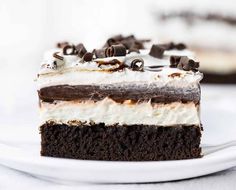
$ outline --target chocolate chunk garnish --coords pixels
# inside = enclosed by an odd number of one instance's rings
[[[131,48],[128,50],[128,54],[132,53],[133,52],[140,53],[139,49],[135,48]]]
[[[123,39],[122,35],[117,35],[115,36],[114,36],[108,39],[107,42],[108,46],[110,46],[116,44]]]
[[[63,47],[63,54],[66,55],[75,55],[76,54],[76,50],[74,45],[65,45],[67,46]]]
[[[120,44],[116,45],[112,45],[112,46],[107,48],[105,52],[106,57],[119,56],[125,56],[126,54],[126,49],[124,45],[123,44]]]
[[[196,71],[198,70],[199,66],[199,62],[195,62],[194,60],[190,59],[186,56],[171,56],[170,59],[170,67],[177,68],[182,70],[189,71],[191,70],[195,72]]]
[[[159,44],[159,46],[163,48],[165,50],[174,50],[172,49],[182,50],[187,48],[185,44],[183,43],[175,43],[171,42],[169,43],[163,44]]]
[[[177,43],[179,44],[175,44],[175,49],[180,50],[182,50],[187,48],[185,44],[183,43]]]
[[[63,57],[57,54],[61,52],[55,52],[54,54],[53,52],[53,57],[60,60],[64,60],[64,57]]]
[[[67,45],[69,45],[69,42],[65,41],[63,42],[58,42],[57,44],[57,48],[63,48]]]
[[[163,48],[165,50],[170,50],[174,49],[175,45],[173,42],[169,42],[171,43],[161,44],[158,45]]]
[[[83,62],[87,62],[92,61],[93,57],[93,53],[88,52],[83,55],[85,56],[83,56],[81,61]]]
[[[170,56],[170,67],[176,68],[179,62],[181,57],[179,56]]]
[[[141,58],[137,58],[135,59],[131,62],[131,66],[130,66],[132,70],[137,71],[143,71],[144,69],[144,60]]]
[[[82,58],[85,54],[86,52],[87,54],[87,51],[83,44],[81,43],[76,46],[75,47],[76,50],[79,57]]]
[[[106,53],[106,48],[101,48],[103,49],[94,49],[93,51],[97,59],[98,58],[105,58],[106,56],[105,51]]]
[[[150,41],[148,40],[137,40],[134,35],[130,35],[125,37],[121,35],[119,35],[109,38],[104,46],[105,47],[109,47],[113,45],[122,44],[126,47],[125,48],[129,50],[130,48],[143,49],[144,49],[144,43]]]
[[[149,55],[150,55],[156,58],[162,58],[164,53],[164,48],[163,48],[160,46],[156,44],[153,44],[149,53]]]

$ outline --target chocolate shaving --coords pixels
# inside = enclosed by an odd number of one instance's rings
[[[185,44],[183,43],[177,43],[179,44],[175,44],[175,49],[180,50],[182,50],[187,48]]]
[[[144,71],[144,60],[141,58],[138,58],[134,59],[131,63],[131,64],[130,68],[134,71]]]
[[[128,50],[128,54],[132,53],[133,52],[140,53],[139,49],[135,48],[131,47],[133,48],[131,48]]]
[[[87,54],[86,52],[82,58],[81,62],[87,62],[92,61],[93,57],[93,53],[87,52]]]
[[[65,45],[67,46],[63,47],[63,54],[66,55],[75,55],[76,54],[76,50],[74,45]]]
[[[53,54],[54,59],[55,58],[63,61],[64,59],[65,58],[57,54],[61,52],[56,52],[54,53]]]
[[[175,48],[175,44],[172,42],[164,44],[159,44],[159,46],[163,48],[165,50],[171,50]]]
[[[182,70],[189,71],[191,70],[195,72],[198,71],[199,66],[199,62],[195,62],[194,60],[190,59],[186,56],[171,56],[170,59],[170,67],[175,68],[177,68]]]
[[[79,44],[76,46],[75,45],[75,49],[79,57],[82,58],[85,54],[86,52],[87,54],[87,51],[83,44],[81,43]]]
[[[106,53],[106,48],[101,48],[103,49],[94,49],[93,51],[97,59],[98,58],[105,58],[106,56],[105,51]]]
[[[134,35],[130,35],[125,37],[126,36],[118,35],[113,37],[112,37],[108,39],[104,46],[105,48],[109,47],[113,45],[122,44],[126,47],[125,48],[129,50],[130,48],[143,49],[144,49],[144,43],[151,41],[147,39],[141,40],[137,40]]]
[[[106,57],[121,56],[125,56],[126,54],[126,49],[124,45],[123,44],[119,44],[117,45],[113,45],[107,48],[105,52]]]
[[[110,38],[107,40],[107,44],[108,46],[112,46],[112,45],[116,44],[123,39],[122,35],[117,35],[115,36],[114,36]]]
[[[162,44],[158,45],[160,46],[165,50],[171,50],[175,49],[180,50],[186,49],[188,47],[183,43],[179,43],[169,42],[171,43]]]
[[[176,68],[179,62],[181,57],[179,56],[170,56],[170,67],[175,68]]]
[[[162,58],[164,53],[164,50],[166,50],[162,47],[156,44],[153,44],[149,53],[149,55],[150,55],[156,58]]]
[[[67,45],[69,45],[69,42],[65,41],[63,42],[58,42],[57,44],[57,48],[63,48]]]

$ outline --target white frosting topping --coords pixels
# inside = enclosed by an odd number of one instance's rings
[[[187,50],[178,51],[174,50],[169,51],[165,51],[163,59],[158,59],[153,57],[148,54],[150,50],[141,50],[141,54],[134,53],[128,54],[122,57],[112,57],[100,59],[97,59],[91,62],[80,63],[80,58],[76,56],[64,56],[64,65],[60,66],[56,69],[51,66],[56,59],[51,55],[58,50],[62,55],[61,50],[58,49],[47,52],[45,55],[40,72],[39,73],[38,82],[39,88],[56,85],[61,85],[65,84],[72,85],[104,84],[119,83],[139,83],[137,82],[146,83],[155,83],[163,86],[166,85],[179,86],[184,87],[197,85],[197,83],[201,80],[202,76],[199,72],[195,73],[191,71],[186,71],[180,70],[176,68],[172,68],[168,67],[169,61],[171,55],[177,55],[181,56],[185,55],[190,58],[194,57],[193,53]],[[133,71],[129,69],[125,69],[121,71],[111,72],[105,70],[118,67],[118,65],[113,66],[109,65],[98,67],[98,63],[95,61],[108,61],[113,59],[117,59],[122,62],[125,62],[128,66],[134,58],[143,58],[145,65],[145,72]],[[149,66],[166,66],[161,69],[157,68],[156,71],[150,71]],[[180,73],[180,77],[170,77],[170,75],[174,73]]]
[[[40,111],[41,119],[42,123],[51,120],[55,121],[59,123],[66,123],[72,120],[77,120],[83,122],[87,121],[88,122],[92,121],[96,123],[104,122],[107,125],[112,125],[118,123],[122,125],[125,124],[129,125],[136,124],[156,125],[167,126],[182,124],[185,125],[200,125],[199,112],[199,108],[193,102],[184,104],[180,102],[175,102],[167,104],[160,103],[156,104],[152,104],[149,102],[145,102],[133,104],[128,101],[121,104],[114,101],[106,97],[104,100],[96,102],[90,101],[78,102],[80,101],[57,101],[53,104],[41,102],[41,107]]]

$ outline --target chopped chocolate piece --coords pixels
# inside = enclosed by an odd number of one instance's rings
[[[53,57],[60,60],[64,60],[64,57],[63,57],[57,54],[61,52],[55,52],[54,54],[53,52]]]
[[[112,45],[112,46],[107,48],[105,52],[106,57],[119,56],[125,56],[126,54],[126,49],[124,45],[123,44],[120,44],[116,45]]]
[[[130,40],[122,40],[120,43],[124,45],[126,48],[127,49],[129,49],[133,47],[134,45],[134,41]]]
[[[159,44],[159,46],[163,48],[165,50],[171,50],[175,49],[180,50],[186,49],[186,45],[183,43],[178,43],[176,44],[172,42],[164,44]]]
[[[156,58],[162,58],[164,53],[164,48],[156,44],[153,44],[149,53],[149,55],[150,55]]]
[[[131,47],[128,51],[128,55],[129,54],[133,52],[140,53],[139,49]]]
[[[79,57],[82,58],[85,54],[86,52],[87,54],[87,51],[83,44],[81,43],[76,46],[75,47],[76,50]]]
[[[137,40],[137,41],[134,42],[134,44],[133,48],[141,49],[145,49],[144,48],[143,42]]]
[[[67,45],[63,47],[63,54],[66,55],[75,55],[76,54],[76,50],[74,45]]]
[[[108,39],[107,42],[108,46],[110,46],[116,44],[123,39],[123,36],[121,35],[118,35],[114,36]]]
[[[191,71],[197,71],[199,67],[199,62],[195,62],[194,60],[190,59],[186,56],[171,56],[170,59],[170,67],[175,68],[176,68],[187,71],[193,70]]]
[[[175,49],[180,50],[182,50],[187,48],[185,44],[183,43],[177,43],[179,44],[175,44]]]
[[[115,36],[111,38],[109,38],[104,46],[105,47],[109,47],[113,45],[122,44],[126,47],[126,49],[134,48],[139,49],[144,49],[144,43],[150,41],[148,40],[137,40],[134,35],[127,36],[125,37],[121,35],[116,35],[118,36]]]
[[[87,54],[86,52],[82,58],[82,62],[87,62],[92,61],[93,57],[93,53],[87,52]]]
[[[58,42],[57,44],[57,48],[63,48],[67,45],[69,45],[69,42],[65,41],[63,42]]]
[[[174,49],[175,45],[173,42],[169,42],[171,43],[161,44],[158,45],[163,48],[165,50],[170,50]]]
[[[94,49],[93,51],[97,59],[98,58],[105,58],[106,56],[105,51],[106,53],[106,48],[101,48],[103,49]]]
[[[144,60],[141,58],[137,58],[135,59],[131,62],[131,66],[130,66],[132,70],[137,71],[143,71],[144,69]]]
[[[179,62],[181,57],[179,56],[170,56],[170,67],[176,68]]]

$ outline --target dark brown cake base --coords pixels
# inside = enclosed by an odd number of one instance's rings
[[[228,74],[221,74],[223,75],[218,74],[208,73],[204,72],[204,77],[202,81],[200,82],[202,83],[223,84],[236,84],[236,73]]]
[[[80,159],[93,160],[131,161],[146,161],[169,160],[173,160],[197,158],[201,157],[200,138],[201,140],[201,128],[198,126],[183,126],[167,127],[155,126],[139,125],[121,126],[117,125],[111,126],[106,126],[103,124],[69,126],[64,124],[56,124],[52,122],[48,122],[40,127],[42,141],[41,144],[41,155],[55,157]]]

